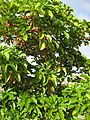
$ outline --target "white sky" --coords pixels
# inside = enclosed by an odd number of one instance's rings
[[[72,7],[76,12],[74,13],[77,17],[77,18],[81,19],[85,19],[89,21],[90,21],[90,0],[62,0],[62,2]],[[90,58],[90,46],[86,46],[82,45],[80,49],[80,50],[82,53],[83,54],[86,56],[88,57],[86,58]]]

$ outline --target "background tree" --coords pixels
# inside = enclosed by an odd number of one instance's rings
[[[11,0],[13,1],[6,0],[2,0],[0,3],[0,39],[1,43],[0,52],[0,70],[2,87],[3,89],[1,97],[1,119],[3,120],[14,119],[21,120],[25,119],[30,120],[49,120],[47,119],[54,120],[64,120],[64,119],[68,120],[77,119],[81,115],[86,115],[86,119],[90,118],[89,111],[90,102],[89,87],[89,83],[90,77],[86,75],[82,75],[82,77],[74,77],[75,73],[85,73],[90,74],[89,65],[90,67],[90,61],[81,55],[79,48],[83,42],[88,45],[88,41],[85,40],[85,32],[89,33],[89,29],[90,23],[84,20],[84,21],[79,20],[72,14],[73,10],[68,6],[62,3],[61,1],[57,0]],[[33,59],[32,63],[27,61],[27,56],[31,56]],[[67,78],[68,85],[62,84]],[[2,46],[2,42],[4,42],[6,46]],[[72,86],[68,82],[73,83]],[[76,70],[72,69],[76,67]]]

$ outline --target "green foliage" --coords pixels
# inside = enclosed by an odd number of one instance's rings
[[[89,42],[85,40],[85,32],[89,33],[90,29],[90,23],[84,20],[84,21],[79,20],[72,14],[73,10],[68,6],[64,4],[58,0],[1,0],[0,3],[0,85],[0,118],[2,120],[81,120],[81,117],[84,117],[89,120],[90,116],[90,75],[90,60],[82,56],[79,50],[79,48],[83,42],[86,44]],[[34,60],[27,60],[27,57],[30,57]],[[73,70],[75,66],[76,70]],[[78,74],[76,77],[76,72]],[[1,44],[5,43],[5,45]],[[67,83],[65,82],[67,79]]]

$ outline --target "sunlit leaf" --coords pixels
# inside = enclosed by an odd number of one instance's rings
[[[40,47],[40,51],[41,50],[45,49],[46,45],[46,44],[47,43],[43,42]]]
[[[27,34],[23,36],[23,38],[26,42],[27,41],[28,35]]]
[[[51,12],[49,9],[48,14],[51,18],[53,18],[53,14],[52,11]]]
[[[69,32],[68,34],[65,30],[64,33],[64,34],[67,39],[69,39],[70,35],[69,37]]]

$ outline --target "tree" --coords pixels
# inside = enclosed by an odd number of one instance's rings
[[[73,11],[70,7],[64,4],[58,0],[10,0],[12,1],[6,0],[2,0],[0,3],[0,39],[1,43],[0,52],[0,70],[2,87],[3,89],[1,97],[1,118],[6,120],[10,119],[24,120],[22,119],[33,120],[49,120],[47,119],[54,120],[65,120],[75,119],[79,117],[79,115],[86,115],[86,119],[90,118],[89,111],[89,106],[90,98],[88,88],[89,90],[89,81],[90,77],[89,76],[90,72],[88,70],[90,65],[90,61],[81,55],[79,48],[83,42],[88,45],[88,41],[85,40],[85,32],[89,33],[90,29],[89,30],[90,23],[85,20],[82,21],[77,19],[72,13]],[[89,74],[87,75],[82,75],[82,77],[76,77],[74,76],[76,72]],[[27,61],[27,56],[31,56],[33,58],[33,62],[31,63]],[[62,83],[67,79],[68,85]],[[84,84],[83,77],[88,83]],[[4,42],[6,46],[2,46],[2,42]],[[73,82],[72,86],[68,83]],[[85,94],[85,98],[81,97]],[[73,69],[75,66],[76,70]]]

